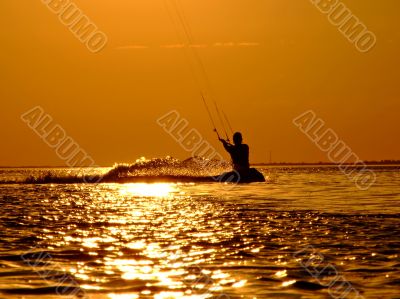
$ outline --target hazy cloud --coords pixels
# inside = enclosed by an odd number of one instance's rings
[[[237,47],[255,47],[260,46],[260,43],[256,42],[216,42],[212,44],[192,44],[188,45],[184,44],[166,44],[157,46],[137,45],[129,45],[117,47],[116,49],[120,50],[141,49],[155,48],[174,49],[181,49],[186,47],[195,48],[199,48],[220,47],[224,47],[228,48]]]
[[[149,48],[149,46],[143,45],[128,45],[124,46],[121,46],[116,48],[117,50],[121,50],[136,49],[145,49]]]

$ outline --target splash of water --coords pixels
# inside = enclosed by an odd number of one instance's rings
[[[61,173],[55,170],[46,170],[30,176],[22,180],[4,181],[0,181],[0,183],[5,184],[21,183],[28,184],[47,184],[51,183],[60,184],[88,183],[95,182],[117,182],[137,181],[142,180],[146,181],[167,180],[181,180],[185,181],[198,180],[206,180],[230,169],[230,164],[224,161],[199,157],[193,157],[183,160],[181,160],[168,156],[164,158],[157,158],[147,159],[143,157],[130,164],[115,164],[113,168],[104,174],[96,173],[89,173],[94,169],[75,169]]]
[[[147,159],[143,158],[139,159],[133,164],[116,164],[113,169],[108,172],[104,177],[115,177],[119,178],[124,177],[147,176],[191,176],[195,177],[215,175],[225,171],[229,170],[230,164],[224,161],[216,160],[212,160],[200,157],[192,157],[182,161],[172,157],[168,156],[164,158],[159,158]]]

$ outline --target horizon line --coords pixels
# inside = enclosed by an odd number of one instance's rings
[[[265,166],[288,165],[330,165],[334,166],[341,165],[354,165],[356,164],[351,162],[345,163],[340,163],[317,161],[319,162],[259,162],[249,164],[253,166],[261,165]],[[8,166],[0,165],[0,168],[73,168],[71,169],[78,168],[99,168],[114,167],[109,165],[105,166],[106,165],[99,165],[94,167],[92,166],[77,166],[73,167],[65,165],[57,165],[53,166],[45,165],[30,165],[12,166]],[[400,165],[400,160],[391,160],[387,159],[385,160],[367,160],[357,163],[358,166],[364,163],[368,165]],[[135,164],[133,163],[119,162],[121,163],[113,163],[116,164]]]

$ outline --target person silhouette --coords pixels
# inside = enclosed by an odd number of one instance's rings
[[[219,139],[222,143],[225,149],[230,155],[232,160],[233,168],[236,171],[240,173],[246,173],[250,170],[249,157],[249,147],[247,144],[243,144],[242,141],[243,140],[242,135],[239,131],[233,134],[233,139],[234,145],[231,144],[227,141],[221,138]]]

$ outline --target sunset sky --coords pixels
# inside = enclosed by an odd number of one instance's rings
[[[236,130],[240,130],[250,147],[252,162],[268,161],[271,150],[273,162],[328,161],[326,154],[320,151],[291,121],[310,108],[363,160],[400,159],[399,119],[400,105],[400,21],[398,16],[400,0],[368,1],[362,0],[342,1],[377,37],[377,45],[368,53],[360,53],[309,0],[180,0],[184,13],[209,81],[209,90]],[[53,150],[21,120],[20,115],[39,104],[99,165],[111,165],[115,162],[131,162],[142,156],[149,158],[171,156],[183,159],[191,155],[157,124],[157,119],[171,110],[177,110],[189,123],[189,127],[197,130],[226,157],[213,132],[192,71],[191,51],[180,46],[184,41],[179,37],[164,0],[99,0],[93,1],[73,0],[76,5],[109,38],[106,47],[98,53],[91,53],[41,0],[1,0],[0,5],[0,96],[2,105],[0,115],[1,137],[0,166],[43,165],[64,165]]]

